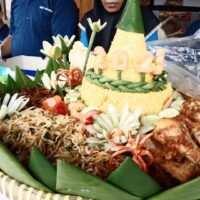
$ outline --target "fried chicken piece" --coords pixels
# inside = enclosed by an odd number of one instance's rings
[[[200,175],[200,150],[196,143],[193,140],[191,136],[185,123],[180,122],[176,119],[161,119],[156,123],[156,127],[152,138],[155,146],[156,147],[154,151],[155,162],[161,166],[167,173],[171,174],[171,176],[175,178],[181,182],[185,182],[196,176]]]
[[[200,122],[200,101],[199,99],[191,98],[193,97],[188,97],[186,98],[185,96],[186,100],[188,100],[184,102],[183,107],[181,111],[181,115],[186,117],[188,119],[194,122]]]
[[[165,149],[172,153],[172,157],[173,155],[173,151],[177,152],[181,155],[185,157],[194,163],[199,163],[200,161],[200,150],[199,148],[192,139],[191,135],[190,135],[186,126],[186,125],[180,122],[175,119],[162,119],[158,121],[157,120],[156,126],[153,137],[156,141],[165,146]]]
[[[182,121],[186,124],[187,127],[189,132],[191,135],[196,141],[199,146],[200,144],[200,100],[189,97],[185,97],[186,99],[186,100],[183,105],[183,107],[181,111],[181,113],[178,117],[177,120]]]

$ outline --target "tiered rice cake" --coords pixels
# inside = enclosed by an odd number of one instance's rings
[[[160,91],[140,92],[122,92],[104,88],[98,85],[91,82],[86,78],[84,78],[82,83],[81,94],[83,101],[89,106],[97,106],[101,110],[105,112],[107,109],[107,105],[111,104],[119,111],[127,104],[133,112],[137,107],[141,107],[143,115],[158,113],[162,108],[172,93],[172,88],[170,83],[166,83],[166,88]],[[140,82],[141,74],[137,72],[140,65],[144,62],[146,49],[145,39],[143,34],[137,33],[126,32],[118,29],[113,42],[109,51],[107,55],[105,56],[106,66],[102,73],[103,77],[109,78],[115,80],[117,76],[117,71],[113,70],[111,66],[112,64],[112,59],[116,59],[112,56],[114,51],[121,50],[126,51],[129,57],[127,69],[123,71],[121,76],[121,80],[126,81],[136,82]],[[153,75],[149,73],[145,75],[145,82],[151,83],[153,80]]]
[[[88,106],[96,106],[101,110],[105,112],[109,104],[112,104],[119,112],[127,103],[131,111],[134,111],[137,107],[141,107],[143,115],[158,113],[163,107],[166,101],[171,97],[172,91],[171,84],[160,74],[163,73],[153,72],[156,66],[156,59],[150,54],[151,60],[148,64],[144,64],[147,59],[147,52],[144,34],[144,30],[139,1],[134,0],[132,1],[128,1],[124,12],[117,26],[117,31],[108,54],[98,56],[97,54],[93,65],[94,69],[89,69],[86,73],[85,77],[83,80],[81,91],[82,98]],[[140,70],[142,65],[150,70],[144,71]],[[122,70],[117,68],[116,65],[123,66]],[[164,56],[161,60],[162,66],[164,65]],[[120,52],[124,55],[120,61]],[[164,78],[164,82],[159,82],[160,78]],[[132,86],[135,85],[140,85],[134,89]],[[119,69],[122,72],[119,79]],[[123,62],[125,62],[126,67],[124,67]],[[161,77],[156,78],[159,74]]]

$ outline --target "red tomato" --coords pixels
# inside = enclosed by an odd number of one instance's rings
[[[45,111],[46,110],[52,111],[54,107],[57,103],[61,102],[62,100],[60,96],[56,95],[56,96],[49,98],[42,102],[42,107]]]
[[[51,98],[49,98],[42,102],[42,108],[45,110],[47,110],[56,114],[61,114],[65,115],[68,114],[68,108],[62,100],[60,96],[57,95]]]

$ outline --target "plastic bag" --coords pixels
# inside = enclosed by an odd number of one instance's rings
[[[200,79],[195,76],[189,72],[182,68],[178,66],[175,63],[167,61],[165,63],[165,69],[168,73],[168,77],[170,82],[171,82],[173,87],[179,91],[189,96],[194,97],[200,99]]]
[[[194,36],[179,38],[171,38],[163,40],[160,40],[152,42],[147,43],[148,49],[154,53],[156,52],[156,50],[160,48],[164,48],[166,55],[166,60],[171,62],[179,66],[194,75],[195,77],[200,78],[200,30],[193,35]]]

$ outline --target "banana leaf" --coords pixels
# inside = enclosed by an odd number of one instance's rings
[[[37,147],[33,147],[31,150],[31,154],[29,160],[29,169],[30,171],[33,175],[38,180],[49,188],[55,191],[56,187],[56,170]]]
[[[200,199],[200,177],[197,178],[192,180],[188,182],[167,190],[152,197],[147,200],[196,200]]]
[[[36,84],[18,67],[16,67],[15,72],[15,78],[17,83],[20,87],[20,89],[25,88],[35,88],[36,86]]]
[[[121,165],[113,172],[110,175],[107,179],[107,181],[114,185],[115,185],[123,190],[128,192],[134,195],[144,198],[149,197],[158,193],[163,190],[159,184],[147,174],[140,169],[132,160],[130,157],[127,157]]]
[[[0,82],[0,98],[3,98],[5,96],[6,92],[6,85],[5,85]]]
[[[46,73],[50,76],[52,71],[54,71],[53,62],[52,58],[49,58],[45,71],[45,73]]]
[[[42,83],[41,79],[44,72],[45,71],[41,71],[37,70],[35,76],[34,82],[36,86],[36,87],[41,85]]]
[[[117,28],[128,32],[143,33],[144,33],[144,28],[142,16],[140,6],[140,0],[127,0],[127,2],[121,17],[117,25]]]
[[[56,191],[64,194],[71,195],[75,195],[93,199],[100,200],[140,200],[141,198],[131,195],[122,190],[121,190],[102,180],[76,167],[62,161],[58,161],[57,168],[57,176]]]
[[[65,66],[61,66],[56,60],[53,60],[53,71],[57,72],[57,70],[64,67]]]
[[[47,192],[51,192],[51,190],[33,178],[29,173],[23,166],[16,158],[1,141],[0,144],[0,169],[4,172],[9,176],[15,179],[20,182],[37,189],[42,190]]]
[[[7,83],[5,88],[5,92],[8,93],[13,94],[19,90],[20,88],[20,87],[13,78],[9,75],[8,74]]]

